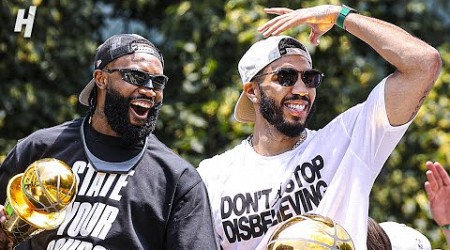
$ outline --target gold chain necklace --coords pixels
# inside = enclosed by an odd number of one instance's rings
[[[299,140],[295,143],[291,149],[292,150],[293,150],[299,146],[299,145],[305,141],[307,137],[307,133],[306,130],[303,130],[300,135],[300,136]],[[252,148],[254,147],[253,144],[253,134],[251,134],[247,139],[247,140]]]

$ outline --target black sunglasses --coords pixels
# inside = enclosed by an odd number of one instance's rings
[[[136,69],[128,69],[108,69],[102,70],[108,73],[112,73],[118,71],[121,75],[123,80],[133,85],[147,87],[159,91],[163,90],[168,81],[168,77],[164,75],[158,75],[152,74]]]
[[[305,85],[309,88],[318,88],[320,85],[324,76],[324,75],[321,71],[314,69],[307,70],[303,71],[299,71],[291,68],[282,68],[275,71],[261,74],[254,76],[254,78],[259,77],[266,75],[272,74],[276,74],[278,83],[283,86],[294,86],[298,79],[298,75],[300,74],[301,78]]]

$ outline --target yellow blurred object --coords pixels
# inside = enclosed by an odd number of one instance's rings
[[[273,232],[266,249],[269,250],[307,250],[311,249],[320,250],[330,250],[334,249],[345,250],[354,250],[355,248],[352,240],[349,234],[343,227],[327,217],[318,214],[308,213],[307,214],[296,216],[291,218],[279,225],[277,229]]]
[[[66,207],[72,203],[76,196],[78,188],[78,179],[69,166],[62,161],[52,158],[45,158],[36,161],[29,165],[23,174],[19,174],[10,179],[7,189],[7,198],[4,209],[7,220],[2,225],[3,229],[13,238],[15,245],[34,236],[44,230],[56,229],[64,220]]]

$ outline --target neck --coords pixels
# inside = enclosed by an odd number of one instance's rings
[[[111,136],[115,136],[117,137],[118,135],[111,127],[108,122],[104,113],[97,110],[92,115],[89,120],[90,125],[98,132],[103,134]]]
[[[300,145],[306,138],[308,133],[304,130],[299,136],[295,137],[289,137],[280,133],[281,132],[273,133],[260,133],[255,130],[253,134],[248,139],[250,144],[257,153],[264,156],[271,156],[278,155],[283,153],[294,149]]]

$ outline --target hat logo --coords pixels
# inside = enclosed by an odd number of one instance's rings
[[[416,238],[417,245],[419,248],[420,249],[424,249],[424,248],[420,239]]]
[[[138,49],[138,45],[134,42],[133,42],[130,47],[131,47],[132,52],[133,51],[137,51]]]
[[[97,68],[101,65],[102,61],[103,60],[97,60],[96,65]]]

